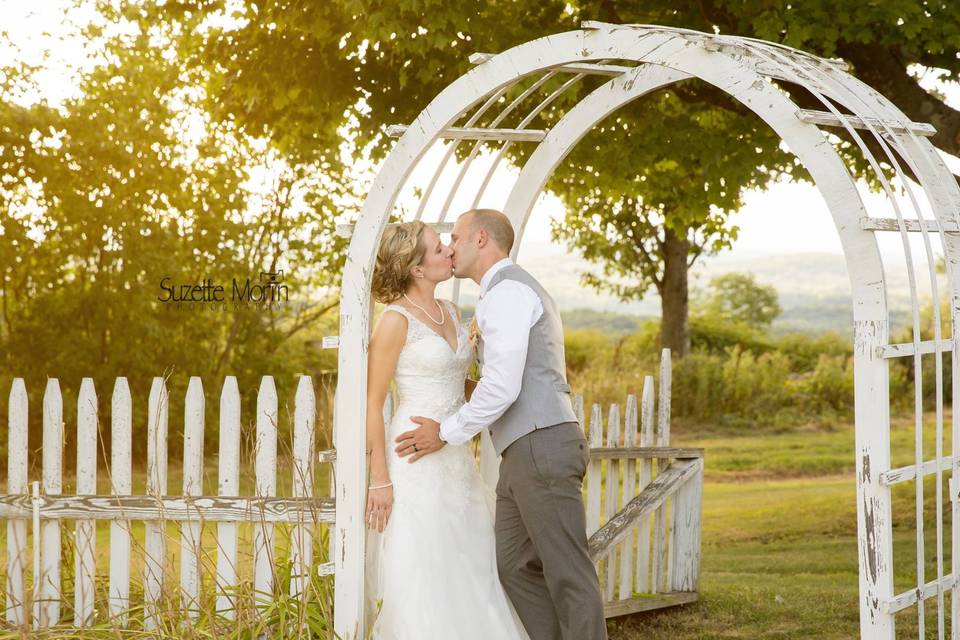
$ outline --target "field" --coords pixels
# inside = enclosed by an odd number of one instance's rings
[[[691,605],[615,619],[608,623],[611,640],[643,639],[776,638],[858,638],[859,629],[853,425],[832,430],[715,438],[708,435],[686,439],[680,434],[674,439],[680,446],[700,446],[706,449],[701,588],[699,601]],[[906,483],[894,493],[894,551],[895,585],[898,592],[907,590],[915,580],[914,484]],[[935,578],[935,485],[932,479],[925,484],[926,580]],[[893,436],[894,466],[912,463],[913,433],[911,420],[894,420]],[[897,614],[898,637],[917,637],[916,606]],[[936,600],[927,600],[927,634],[936,633]],[[933,420],[927,417],[925,451],[927,459],[933,457]],[[944,527],[944,573],[949,573],[949,526]],[[949,522],[949,501],[944,487],[944,521]]]

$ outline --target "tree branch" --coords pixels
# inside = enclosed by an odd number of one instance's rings
[[[653,225],[642,211],[642,207],[638,204],[636,208],[637,216],[639,223],[645,226],[652,236],[656,238],[657,243],[662,249],[662,241],[659,236],[659,230]],[[656,265],[660,261],[653,257],[644,245],[645,234],[642,234],[640,238],[634,238],[634,244],[642,253],[646,261],[652,265]],[[655,274],[650,277],[655,287],[659,290],[663,286],[662,277],[658,278]]]
[[[288,339],[301,330],[311,325],[331,310],[339,305],[339,296],[332,296],[326,304],[322,305],[312,305],[318,309],[309,315],[305,315],[303,319],[294,323],[288,331],[284,332],[283,337],[284,341]]]
[[[913,121],[931,123],[938,131],[930,139],[935,146],[951,155],[960,156],[960,112],[925,90],[918,83],[907,71],[907,64],[911,61],[901,61],[896,50],[874,44],[854,44],[839,42],[837,48],[838,54],[853,64],[859,78],[895,103]]]

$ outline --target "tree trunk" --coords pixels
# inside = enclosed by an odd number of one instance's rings
[[[686,237],[677,235],[673,230],[666,228],[662,245],[663,265],[663,275],[659,290],[662,305],[661,336],[662,347],[671,349],[673,358],[682,358],[689,352],[690,344],[688,326],[689,303],[688,294],[688,258],[690,250],[690,243]]]

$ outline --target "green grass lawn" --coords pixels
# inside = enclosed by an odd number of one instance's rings
[[[851,638],[859,636],[858,584],[853,426],[835,430],[684,439],[681,434],[673,440],[679,445],[706,448],[700,598],[695,604],[609,620],[610,640],[640,639],[777,638]],[[894,557],[895,587],[899,593],[916,585],[916,540],[913,483],[905,483],[894,490]],[[925,482],[926,581],[936,578],[935,479]],[[893,465],[911,464],[914,453],[912,419],[895,420],[892,437]],[[917,609],[913,606],[896,615],[898,637],[917,637]],[[936,599],[929,599],[925,617],[928,633],[936,637]],[[933,459],[933,417],[925,423],[925,459]],[[944,528],[944,573],[950,572],[949,525]],[[949,523],[949,503],[944,489],[944,518]],[[949,452],[949,433],[943,450]]]

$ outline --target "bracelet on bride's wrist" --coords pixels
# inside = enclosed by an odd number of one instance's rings
[[[393,485],[392,481],[382,485],[373,486],[369,486],[368,489],[378,489],[385,488],[389,487]]]

